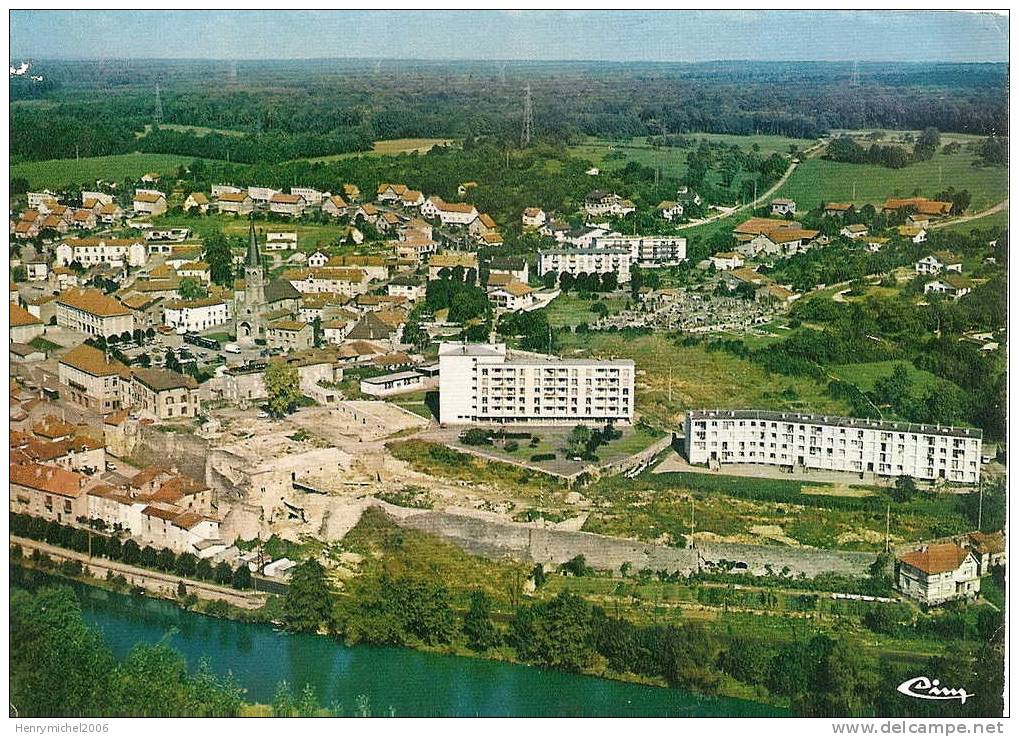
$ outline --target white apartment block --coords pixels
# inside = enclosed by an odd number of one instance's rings
[[[147,259],[147,249],[143,240],[130,238],[121,239],[87,238],[68,238],[61,241],[55,249],[55,259],[58,265],[66,266],[75,261],[86,267],[107,263],[117,267],[126,265],[133,267],[143,266]]]
[[[211,297],[203,299],[187,301],[183,300],[173,300],[164,304],[163,318],[164,324],[177,330],[183,330],[187,332],[197,332],[228,323],[232,320],[232,315],[230,302]]]
[[[704,465],[718,463],[759,464],[896,477],[904,475],[927,481],[942,480],[971,484],[979,482],[982,434],[978,429],[760,410],[706,410],[689,412],[685,424],[685,447],[689,463]]]
[[[686,259],[687,243],[685,238],[673,236],[641,236],[607,235],[594,238],[592,245],[597,248],[625,248],[629,249],[633,262],[642,266],[675,265]]]
[[[539,272],[542,276],[548,272],[569,273],[575,276],[579,274],[604,273],[616,272],[619,284],[630,282],[630,269],[634,259],[629,248],[607,247],[591,247],[589,248],[567,248],[539,251]]]
[[[440,422],[446,426],[479,423],[595,424],[611,422],[633,422],[635,362],[628,360],[563,359],[535,354],[507,352],[505,344],[475,344],[441,343],[439,352]]]

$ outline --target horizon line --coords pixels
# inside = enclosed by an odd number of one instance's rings
[[[983,64],[1008,65],[1010,60],[976,60],[964,61],[943,59],[917,60],[884,59],[856,60],[812,59],[723,58],[695,60],[648,60],[634,59],[628,60],[606,59],[515,59],[447,57],[337,56],[279,57],[186,57],[140,56],[53,57],[12,54],[10,60],[30,60],[34,62],[54,62],[77,63],[108,61],[248,62],[267,63],[286,61],[342,61],[476,63],[525,64],[545,63],[580,64],[602,63],[607,64],[649,64],[658,65],[681,64],[686,65],[736,63],[766,63],[771,64],[810,63],[840,65],[861,64],[881,64],[920,65],[931,64],[970,65]]]

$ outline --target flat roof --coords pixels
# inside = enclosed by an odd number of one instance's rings
[[[689,412],[690,420],[715,419],[744,419],[826,425],[859,429],[870,429],[886,431],[906,432],[933,435],[947,435],[979,439],[983,437],[980,429],[905,422],[901,422],[789,412],[741,409],[743,410],[694,410]]]
[[[412,371],[404,371],[386,375],[361,379],[362,383],[373,384],[385,384],[407,379],[416,379],[421,380],[425,377],[418,372]]]

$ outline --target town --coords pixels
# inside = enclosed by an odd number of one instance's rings
[[[798,647],[794,631],[852,632],[863,653],[894,673],[919,658],[972,657],[944,647],[941,632],[968,647],[1003,615],[1006,556],[1005,459],[1007,188],[991,175],[994,138],[938,131],[842,130],[807,136],[668,135],[596,139],[561,147],[530,140],[534,102],[527,86],[520,148],[503,151],[481,139],[413,140],[384,153],[351,152],[326,163],[216,167],[201,158],[132,172],[40,179],[28,161],[13,168],[10,228],[10,508],[12,549],[25,566],[135,591],[219,616],[243,612],[292,629],[335,632],[354,642],[455,648],[456,638],[420,622],[397,635],[376,635],[369,609],[419,585],[480,617],[493,632],[466,647],[480,654],[498,646],[497,625],[525,607],[601,607],[631,628],[695,623],[723,642],[702,673],[665,679],[707,692],[789,705],[796,695],[734,653]],[[660,677],[603,654],[572,665],[567,670]],[[309,582],[339,603],[313,615],[293,608]],[[872,146],[893,148],[909,161],[900,169],[855,161]],[[938,173],[913,188],[895,177],[932,163]],[[523,663],[558,663],[512,645]],[[853,167],[867,166],[871,179],[858,190]]]

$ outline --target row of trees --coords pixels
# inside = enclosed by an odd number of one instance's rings
[[[902,168],[912,163],[931,159],[940,145],[940,134],[936,128],[927,128],[916,138],[911,150],[905,145],[901,144],[882,145],[875,142],[866,148],[851,137],[844,135],[836,137],[828,144],[824,157],[835,162],[878,165],[890,168]]]
[[[10,529],[12,534],[26,537],[93,556],[191,578],[195,578],[239,589],[250,589],[253,583],[251,573],[245,564],[235,569],[225,562],[214,565],[207,559],[200,559],[192,553],[178,553],[168,548],[156,548],[150,545],[140,546],[132,539],[122,541],[118,536],[97,533],[85,528],[62,524],[29,515],[10,513]],[[92,520],[91,525],[95,527],[106,527],[102,520]]]
[[[713,694],[728,677],[788,698],[796,714],[807,716],[865,716],[879,714],[941,714],[944,707],[932,709],[874,687],[892,666],[882,664],[859,648],[851,638],[816,634],[781,645],[764,638],[741,636],[725,641],[698,624],[640,624],[607,615],[603,609],[569,592],[516,607],[505,629],[493,622],[493,599],[480,590],[468,591],[462,599],[441,582],[407,574],[387,573],[355,579],[349,594],[332,609],[322,603],[331,593],[322,567],[310,561],[297,570],[287,601],[289,627],[311,631],[331,629],[351,642],[393,645],[464,646],[479,653],[499,649],[526,663],[579,673],[603,661],[613,672],[666,680],[671,685]],[[960,662],[999,683],[1003,657],[992,622],[982,620],[963,634],[974,639]],[[982,700],[970,704],[966,714],[990,716],[1001,713],[1000,692],[989,691]],[[867,625],[879,629],[885,625],[873,618]],[[985,661],[976,661],[977,649]]]

